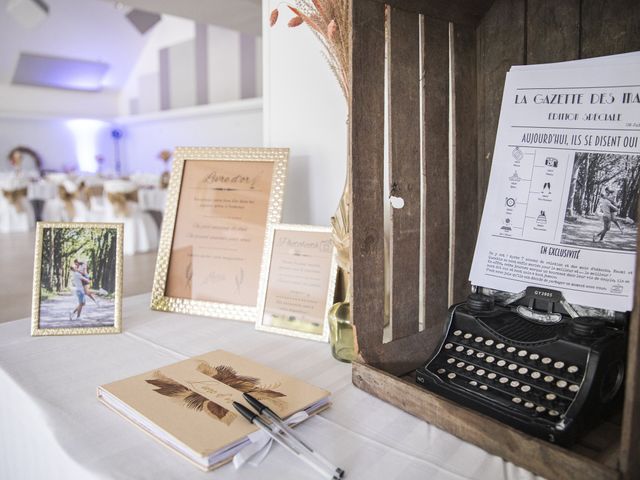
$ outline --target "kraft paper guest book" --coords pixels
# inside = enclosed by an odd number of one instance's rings
[[[225,463],[250,442],[247,436],[259,429],[238,414],[232,406],[233,400],[248,405],[242,397],[242,393],[250,393],[267,405],[281,417],[286,418],[303,410],[311,416],[329,405],[329,392],[239,356],[219,349],[199,356],[119,381],[98,387],[97,393],[99,400],[163,444],[205,470],[211,470]]]

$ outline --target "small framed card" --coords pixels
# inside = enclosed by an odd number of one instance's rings
[[[336,281],[337,267],[331,229],[324,227],[279,224],[271,227],[268,232],[262,269],[263,273],[260,291],[259,313],[256,323],[256,329],[327,342],[329,334],[327,315],[332,305]]]
[[[119,333],[121,329],[121,310],[123,255],[123,223],[51,223],[39,222],[37,226],[35,253],[31,335],[54,335]]]
[[[267,228],[280,221],[288,155],[288,149],[250,148],[193,148],[181,147],[176,149],[173,165],[155,272],[151,306],[155,310],[178,312],[254,322],[256,317],[261,268]]]

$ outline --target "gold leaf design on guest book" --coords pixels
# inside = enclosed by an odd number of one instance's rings
[[[180,400],[181,399],[185,407],[199,412],[203,411],[208,415],[217,420],[227,425],[231,424],[237,415],[226,408],[214,402],[186,387],[164,375],[159,371],[154,371],[154,378],[144,380],[155,387],[154,392],[172,398]]]
[[[214,367],[207,362],[201,361],[197,368],[198,371],[230,387],[245,393],[250,393],[256,398],[260,400],[267,399],[271,399],[278,404],[285,404],[283,400],[275,400],[287,396],[275,389],[280,387],[279,383],[272,385],[260,385],[260,379],[254,377],[239,375],[234,368],[225,365],[221,365]]]

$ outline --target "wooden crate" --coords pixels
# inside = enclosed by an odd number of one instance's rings
[[[617,421],[603,424],[572,449],[562,448],[529,436],[415,386],[410,373],[426,361],[441,338],[449,304],[465,299],[469,291],[468,276],[491,164],[505,75],[511,65],[553,62],[640,50],[640,1],[631,0],[352,0],[352,57],[351,150],[353,315],[361,358],[353,366],[353,382],[358,387],[491,452],[547,478],[576,479],[640,478],[640,307],[635,307],[630,324],[629,353],[624,408]],[[405,200],[404,208],[392,211],[392,340],[384,344],[384,222],[383,215],[385,84],[385,49],[388,53],[388,148],[391,191]],[[421,157],[424,162],[426,205],[421,209]],[[640,262],[636,269],[636,298],[640,298]],[[420,306],[420,275],[424,275],[424,301]],[[419,256],[421,238],[425,243],[422,271]],[[423,309],[425,328],[420,330],[417,318]],[[420,95],[421,74],[425,87]]]

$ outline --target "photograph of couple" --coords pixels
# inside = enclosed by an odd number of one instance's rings
[[[40,279],[40,306],[39,329],[57,328],[93,328],[114,326],[115,315],[116,261],[117,237],[115,228],[44,228],[43,233],[41,274]]]
[[[578,152],[575,156],[562,236],[562,243],[571,245],[592,247],[615,250],[635,251],[637,231],[637,213],[640,179],[640,156]]]

